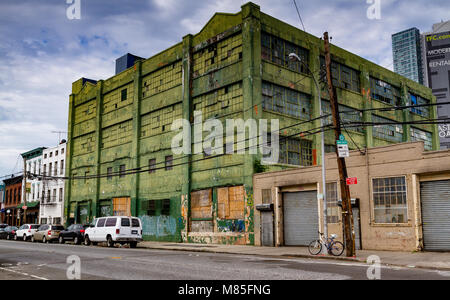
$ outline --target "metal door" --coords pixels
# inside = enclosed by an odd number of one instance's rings
[[[319,225],[318,216],[318,210],[317,191],[309,191],[307,192],[283,193],[284,228],[284,244],[288,246],[308,246],[311,241],[318,238]]]
[[[450,251],[450,180],[443,181],[421,182],[421,194],[422,214],[423,228],[424,248],[428,251]]]
[[[274,223],[273,212],[271,211],[264,211],[262,212],[261,213],[261,230],[262,246],[273,247],[274,245]]]

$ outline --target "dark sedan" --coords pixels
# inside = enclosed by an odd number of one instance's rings
[[[15,234],[18,229],[17,227],[13,226],[9,226],[2,229],[0,229],[0,239],[5,239],[10,240],[14,239]]]
[[[75,224],[70,226],[65,230],[61,231],[59,235],[59,243],[62,244],[66,242],[67,241],[72,241],[76,244],[79,245],[84,241],[84,237],[85,229],[89,226],[77,224]]]

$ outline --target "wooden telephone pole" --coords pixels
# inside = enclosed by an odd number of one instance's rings
[[[353,226],[353,217],[351,205],[350,191],[346,181],[348,177],[345,159],[339,157],[338,149],[336,147],[337,161],[339,173],[339,178],[342,202],[342,213],[344,229],[346,252],[346,257],[351,257],[355,256],[355,248]],[[328,90],[330,98],[331,109],[334,129],[335,129],[335,133],[336,141],[340,140],[341,134],[341,125],[339,115],[339,108],[331,73],[331,59],[328,32],[324,32],[324,43],[326,67],[328,86]]]

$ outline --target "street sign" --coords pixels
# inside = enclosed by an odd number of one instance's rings
[[[347,185],[357,185],[358,183],[358,181],[356,177],[354,178],[347,178]]]
[[[344,135],[341,134],[339,140],[338,139],[337,144],[338,154],[339,158],[345,158],[350,157],[348,143],[345,139]]]
[[[23,206],[23,210],[27,210],[27,206]]]

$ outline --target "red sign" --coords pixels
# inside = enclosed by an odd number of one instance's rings
[[[27,210],[27,206],[23,206],[23,210]]]
[[[347,178],[346,183],[347,181],[347,185],[357,185],[358,183],[358,182],[357,178]]]

